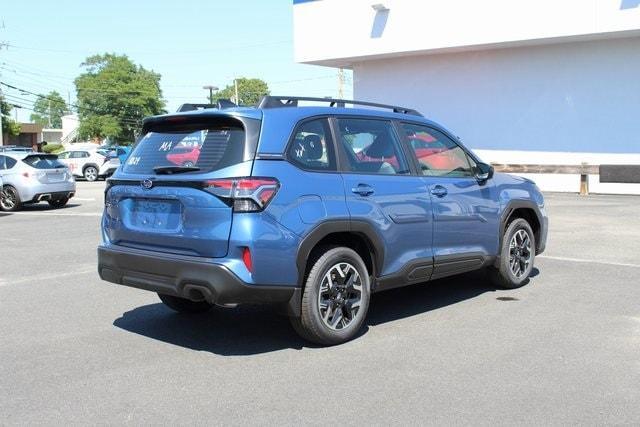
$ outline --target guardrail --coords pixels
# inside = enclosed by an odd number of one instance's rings
[[[640,165],[592,165],[584,163],[577,165],[553,165],[549,164],[545,165],[529,164],[506,164],[494,163],[492,164],[496,172],[517,173],[550,174],[575,174],[580,175],[580,195],[589,195],[589,186],[588,175],[599,175],[599,181],[603,183],[640,183]]]

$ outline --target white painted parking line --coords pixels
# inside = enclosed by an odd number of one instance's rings
[[[90,266],[83,266],[83,268],[70,272],[54,273],[50,273],[38,275],[34,275],[17,279],[8,279],[0,277],[0,287],[32,282],[51,281],[72,276],[83,275],[94,273],[97,275],[97,265],[92,265]]]
[[[550,256],[544,255],[540,255],[535,258],[539,258],[556,260],[572,262],[594,264],[616,266],[638,268],[640,268],[640,264],[624,263],[612,262],[597,260],[584,259],[564,257]]]
[[[8,216],[13,215],[36,216],[78,216],[95,217],[99,217],[103,214],[99,212],[79,213],[73,213],[45,211],[23,211],[21,212],[13,212],[6,215]]]

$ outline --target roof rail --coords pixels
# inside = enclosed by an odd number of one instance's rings
[[[187,103],[183,104],[178,108],[177,112],[183,112],[199,110],[204,109],[217,109],[234,108],[239,106],[227,99],[220,99],[214,104],[201,104]]]
[[[418,111],[410,108],[362,101],[330,98],[303,97],[295,96],[273,96],[269,95],[263,97],[258,106],[258,108],[270,108],[293,107],[298,107],[298,101],[309,101],[329,103],[329,107],[345,107],[345,104],[368,106],[385,109],[389,109],[396,113],[407,114],[419,116],[423,116]]]

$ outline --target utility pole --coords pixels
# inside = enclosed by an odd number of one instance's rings
[[[239,105],[238,87],[238,86],[236,77],[235,79],[234,77],[235,98],[234,100],[236,105]]]
[[[218,87],[211,85],[206,85],[202,88],[206,90],[208,89],[209,91],[209,102],[212,106],[213,104],[213,91],[216,90],[217,92],[218,88]]]
[[[343,88],[344,86],[344,71],[341,67],[338,72],[338,98],[343,100],[344,96]]]

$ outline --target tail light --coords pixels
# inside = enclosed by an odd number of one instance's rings
[[[274,178],[234,178],[209,180],[204,183],[206,191],[230,202],[235,212],[255,212],[263,210],[274,197],[279,187],[279,182]]]

